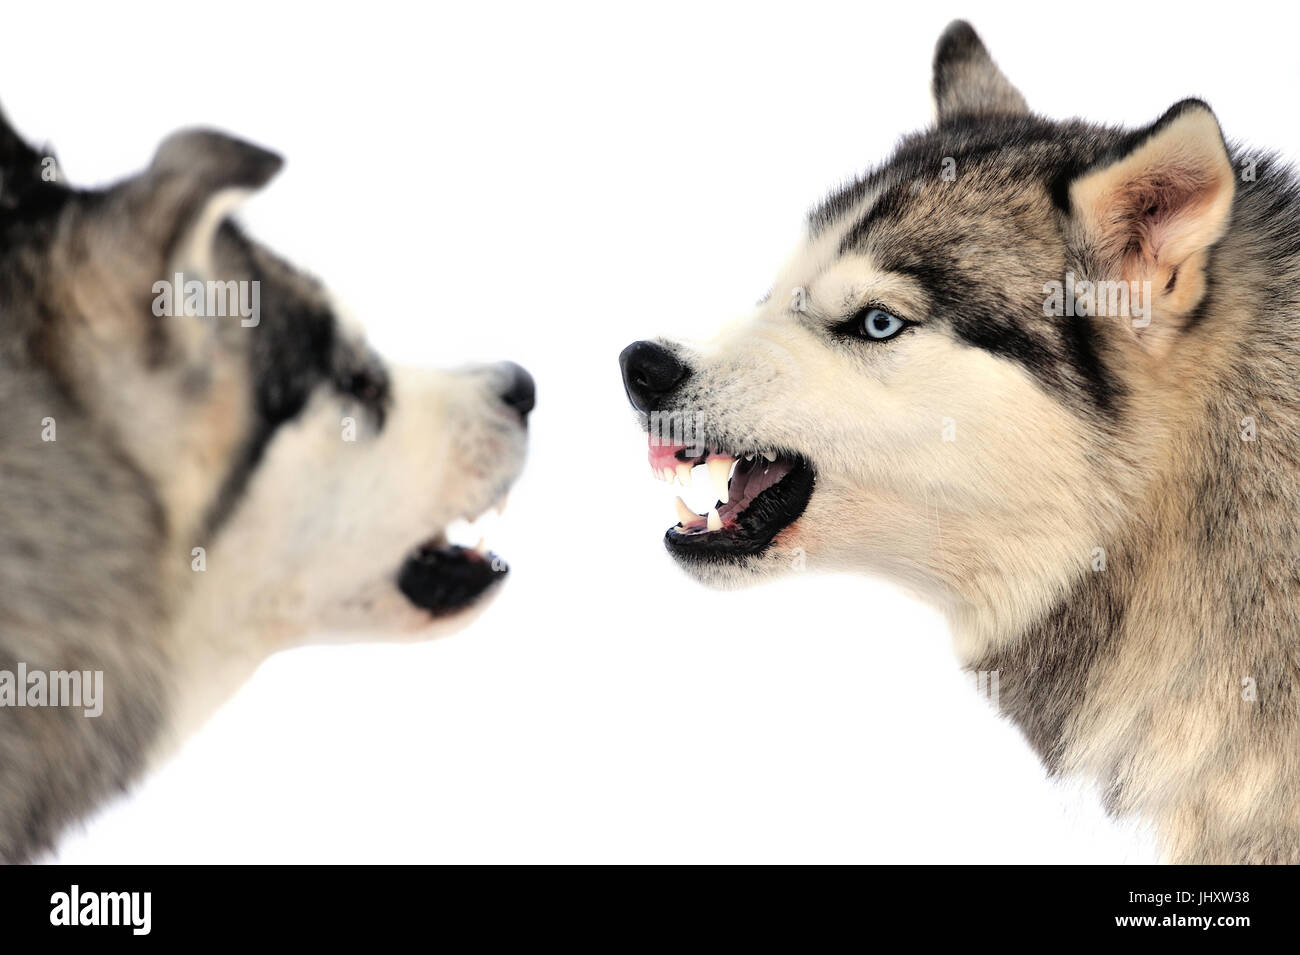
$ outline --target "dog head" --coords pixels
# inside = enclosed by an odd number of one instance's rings
[[[248,143],[206,130],[183,132],[166,140],[145,172],[104,190],[81,191],[62,184],[54,159],[33,150],[0,121],[0,322],[3,328],[6,488],[13,509],[36,503],[53,487],[70,487],[30,555],[50,579],[85,564],[77,579],[103,578],[126,552],[143,588],[165,580],[162,603],[197,629],[199,616],[219,619],[230,632],[259,631],[287,638],[310,631],[408,630],[467,611],[507,572],[500,558],[449,542],[445,528],[500,503],[522,467],[534,390],[529,374],[513,363],[436,372],[390,366],[368,346],[359,328],[340,314],[321,285],[248,237],[227,217],[236,204],[279,171],[280,157]]]
[[[1002,628],[1039,611],[1062,576],[1083,570],[1126,511],[1125,494],[1139,493],[1162,428],[1130,410],[1145,403],[1151,384],[1176,368],[1179,336],[1192,324],[1205,296],[1207,254],[1225,230],[1234,192],[1233,171],[1215,119],[1205,104],[1187,100],[1138,132],[1033,117],[968,25],[951,25],[938,43],[932,79],[937,122],[902,141],[892,158],[814,208],[797,251],[752,315],[701,346],[659,339],[634,343],[619,357],[626,392],[649,433],[651,469],[671,481],[704,463],[715,483],[719,504],[706,515],[679,508],[679,522],[666,533],[666,547],[685,568],[704,581],[729,586],[806,565],[887,575],[958,613],[979,613]]]

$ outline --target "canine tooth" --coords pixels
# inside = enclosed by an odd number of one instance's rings
[[[766,451],[762,453],[766,461],[770,463],[775,461],[778,455],[774,452]]]
[[[715,491],[720,502],[725,504],[729,501],[728,480],[735,460],[729,456],[716,456],[710,458],[707,462],[708,471]]]
[[[480,538],[474,548],[475,552],[481,555],[486,555],[488,552],[484,536]]]
[[[707,519],[707,529],[710,531],[719,531],[722,527],[722,522],[718,510],[715,508],[710,510]]]
[[[692,484],[692,465],[685,463],[677,465],[676,473],[677,479],[684,486],[689,488]]]
[[[688,525],[698,521],[700,515],[696,514],[686,505],[681,496],[676,496],[675,501],[676,510],[679,518],[679,523],[683,525]]]
[[[753,462],[755,455],[751,453],[743,455],[746,462]]]
[[[498,516],[503,514],[508,502],[508,491],[496,502],[495,509]]]

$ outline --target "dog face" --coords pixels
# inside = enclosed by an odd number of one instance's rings
[[[681,565],[705,582],[731,586],[792,568],[823,566],[884,574],[993,632],[1006,632],[1042,610],[1060,579],[1085,569],[1151,475],[1162,430],[1143,414],[1125,413],[1157,392],[1170,344],[1201,304],[1206,249],[1222,234],[1233,192],[1231,167],[1216,123],[1205,105],[1188,101],[1139,133],[1033,118],[968,26],[958,23],[941,38],[935,62],[936,126],[905,139],[891,159],[812,211],[799,248],[753,315],[701,347],[661,340],[633,343],[620,358],[626,390],[650,435],[651,469],[669,481],[703,462],[714,481],[720,505],[704,516],[682,508],[665,544]],[[1088,290],[1091,302],[1051,294],[1053,289]]]
[[[150,539],[166,603],[183,630],[210,633],[212,619],[268,651],[308,631],[415,630],[468,611],[507,571],[499,557],[448,542],[446,526],[500,504],[522,468],[534,384],[523,368],[509,364],[436,372],[390,366],[369,348],[358,326],[340,315],[322,286],[244,235],[226,217],[235,204],[279,170],[278,156],[226,136],[192,131],[168,139],[147,171],[103,192],[78,192],[42,177],[42,159],[9,132],[4,145],[10,205],[3,248],[11,359],[33,384],[32,393],[57,395],[57,406],[31,409],[58,429],[40,467],[58,470],[57,449],[90,448],[121,477],[132,500],[147,500],[155,530]],[[99,538],[112,536],[113,493],[78,505],[101,512]],[[91,537],[82,548],[112,548],[112,542]]]
[[[145,172],[103,191],[79,191],[59,183],[54,159],[37,154],[0,119],[0,539],[0,666],[10,670],[22,661],[101,672],[111,700],[97,720],[63,707],[6,709],[0,739],[0,860],[23,861],[51,845],[58,832],[168,754],[270,654],[314,636],[337,639],[442,633],[465,624],[507,572],[499,557],[449,541],[447,525],[501,503],[522,466],[535,387],[527,372],[512,363],[437,372],[390,366],[368,347],[358,327],[341,315],[320,284],[282,261],[227,220],[232,205],[279,170],[277,156],[224,135],[194,131],[169,138]]]

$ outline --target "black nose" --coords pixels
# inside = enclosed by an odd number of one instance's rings
[[[626,391],[631,404],[640,411],[648,412],[656,409],[660,400],[688,376],[689,368],[664,347],[656,343],[648,341],[638,341],[626,347],[619,356],[619,360]]]
[[[526,417],[535,407],[536,399],[536,388],[534,379],[526,369],[514,362],[502,362],[504,383],[501,398],[506,404],[517,411],[522,417]]]

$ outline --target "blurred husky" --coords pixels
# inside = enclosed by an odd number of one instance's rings
[[[1033,116],[968,24],[956,22],[942,34],[933,62],[934,126],[904,139],[891,159],[814,208],[801,246],[753,315],[701,348],[662,340],[633,343],[620,356],[625,388],[651,434],[651,468],[671,481],[704,462],[718,487],[718,506],[702,515],[679,505],[679,523],[666,533],[667,548],[696,578],[728,587],[802,566],[884,574],[945,610],[964,666],[980,673],[1052,771],[1098,781],[1110,810],[1154,821],[1168,858],[1184,862],[1300,862],[1300,442],[1300,191],[1291,168],[1273,156],[1226,144],[1211,108],[1196,99],[1179,102],[1145,128],[1130,130]]]
[[[266,183],[282,165],[277,155],[222,134],[192,130],[169,138],[146,171],[106,190],[81,191],[61,184],[53,158],[31,149],[0,117],[0,861],[23,861],[50,847],[60,829],[121,789],[225,698],[269,654],[319,632],[331,635],[421,633],[462,623],[507,570],[499,558],[448,543],[444,528],[501,502],[522,467],[534,383],[523,369],[508,363],[442,373],[389,368],[336,312],[322,286],[246,236],[226,216],[238,199]],[[18,673],[102,673],[102,713],[52,705]]]

